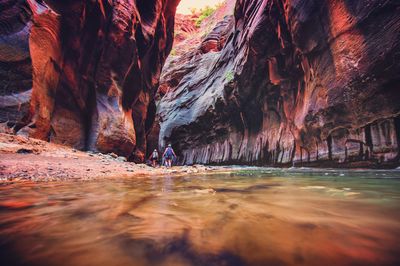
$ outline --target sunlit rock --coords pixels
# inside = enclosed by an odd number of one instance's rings
[[[66,3],[48,0],[46,1],[20,1],[32,15],[32,23],[29,39],[29,54],[26,53],[27,60],[32,60],[32,71],[33,88],[30,106],[30,116],[20,134],[26,134],[33,137],[78,148],[104,152],[114,152],[126,156],[146,153],[146,120],[150,128],[154,118],[147,119],[148,108],[156,91],[162,66],[171,49],[173,37],[174,17],[178,0],[168,1],[164,0],[152,1],[70,1]],[[144,161],[142,155],[139,160]]]

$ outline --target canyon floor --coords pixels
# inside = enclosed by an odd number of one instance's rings
[[[207,167],[199,165],[191,166],[176,166],[170,169],[163,167],[153,168],[143,164],[137,164],[130,162],[126,162],[125,157],[118,157],[114,154],[105,154],[79,151],[65,146],[49,143],[40,140],[8,134],[0,133],[0,182],[17,181],[64,181],[68,180],[77,181],[100,179],[125,178],[133,177],[160,176],[166,175],[171,176],[178,176],[184,174],[202,174],[210,172],[225,171],[223,167]]]

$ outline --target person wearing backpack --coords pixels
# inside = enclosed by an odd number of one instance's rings
[[[172,166],[172,161],[175,156],[176,159],[176,155],[173,149],[172,148],[171,144],[169,144],[167,148],[165,150],[163,154],[163,156],[165,159],[167,168],[173,167]]]
[[[155,169],[158,159],[159,155],[157,149],[154,149],[154,150],[151,155],[149,159],[152,163],[152,165]]]

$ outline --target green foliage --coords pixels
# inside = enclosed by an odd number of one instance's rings
[[[226,75],[225,77],[228,83],[232,81],[234,79],[234,75],[233,71],[229,71]]]
[[[206,5],[206,7],[200,10],[200,14],[198,18],[196,19],[195,23],[197,27],[200,27],[203,20],[207,18],[213,14],[216,10],[215,6],[214,8]]]

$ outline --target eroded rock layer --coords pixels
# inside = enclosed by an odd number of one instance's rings
[[[364,1],[330,0],[317,1],[303,0],[237,0],[233,22],[228,17],[214,29],[199,48],[178,58],[166,72],[162,86],[167,93],[161,100],[159,111],[160,121],[160,146],[172,142],[180,156],[181,163],[238,163],[268,165],[300,165],[316,163],[320,165],[337,165],[343,163],[364,166],[389,163],[399,164],[400,122],[400,9],[400,3],[395,0],[368,0]]]
[[[30,123],[18,132],[37,138],[78,148],[106,152],[113,152],[126,156],[133,154],[134,160],[143,161],[146,150],[146,132],[154,119],[155,113],[153,99],[163,64],[171,49],[173,39],[174,17],[178,0],[151,0],[81,1],[75,0],[66,2],[47,0],[43,1],[29,1],[33,21],[30,34],[29,45],[33,71],[33,86],[30,115]]]
[[[16,125],[28,111],[29,107],[29,103],[32,85],[32,70],[29,52],[29,33],[31,25],[30,21],[31,13],[29,6],[26,1],[16,0],[0,0],[0,123],[7,123],[12,127]]]

